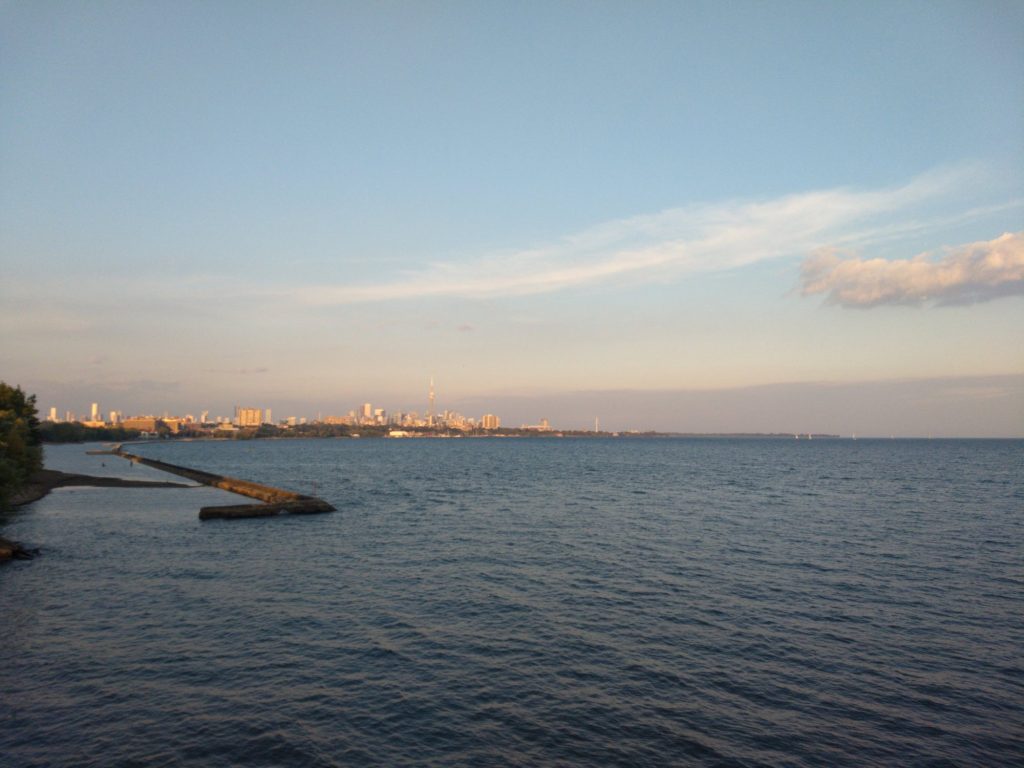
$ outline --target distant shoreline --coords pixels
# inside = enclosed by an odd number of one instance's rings
[[[313,440],[344,439],[384,439],[393,440],[426,439],[549,439],[560,438],[638,440],[646,439],[747,440],[806,441],[810,440],[843,441],[903,440],[910,441],[947,440],[986,441],[1021,441],[1024,437],[943,436],[843,435],[828,433],[700,433],[674,432],[600,432],[564,430],[499,430],[492,433],[470,432],[449,432],[406,431],[401,435],[390,435],[381,428],[359,432],[326,434],[297,433],[261,434],[236,433],[230,436],[219,436],[207,434],[186,434],[144,438],[135,437],[114,441],[89,435],[75,440],[43,440],[43,445],[79,445],[89,443],[116,443],[126,445],[142,445],[172,442],[220,442],[227,443],[252,440],[269,441],[304,439]]]
[[[150,438],[130,437],[113,441],[100,435],[89,435],[88,428],[79,440],[48,440],[44,432],[43,443],[47,445],[80,444],[95,442],[144,445],[155,442],[172,441],[198,441],[229,442],[255,440],[326,439],[498,439],[515,438],[648,439],[680,438],[697,439],[741,439],[768,440],[817,439],[834,440],[851,438],[837,434],[821,433],[699,433],[644,431],[596,432],[584,430],[535,429],[503,428],[487,431],[430,431],[424,428],[402,429],[373,426],[372,427],[335,429],[328,432],[276,429],[272,434],[255,430],[239,430],[232,434],[220,435],[200,432],[196,433],[168,434]]]

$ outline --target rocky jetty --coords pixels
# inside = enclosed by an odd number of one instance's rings
[[[259,500],[261,504],[214,506],[201,508],[199,516],[203,520],[220,518],[225,519],[261,517],[290,514],[310,514],[332,512],[336,509],[323,499],[249,481],[185,467],[128,453],[119,445],[111,453],[134,462],[189,479],[196,482]]]

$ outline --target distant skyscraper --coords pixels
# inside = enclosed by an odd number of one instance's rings
[[[427,410],[426,419],[428,426],[432,426],[434,422],[435,394],[434,387],[434,379],[431,375],[428,399],[428,408]]]
[[[498,416],[491,414],[485,414],[481,420],[481,426],[487,430],[494,430],[500,428],[500,419]]]
[[[269,424],[273,424],[272,417],[272,408],[266,408],[265,412],[264,423]]]
[[[99,407],[98,403],[91,403],[91,414],[90,421],[97,421],[99,418]]]
[[[200,423],[208,423],[209,419],[209,413],[208,409],[201,412]]]
[[[53,422],[57,422],[57,411],[56,407],[51,407],[49,411],[49,421]]]
[[[262,411],[258,408],[249,408],[236,406],[235,411],[235,417],[236,425],[240,427],[256,427],[260,426],[262,418]]]
[[[363,404],[362,411],[362,419],[366,422],[370,422],[373,418],[373,408],[371,403],[368,402]]]
[[[117,410],[113,410],[109,412],[109,422],[113,425],[117,425],[120,420],[120,414]]]

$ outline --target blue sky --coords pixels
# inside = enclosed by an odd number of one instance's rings
[[[40,405],[82,411],[91,400],[128,411],[227,410],[235,403],[271,406],[279,413],[343,412],[368,398],[386,407],[422,409],[426,380],[437,377],[441,404],[502,412],[513,422],[552,418],[578,392],[609,428],[737,429],[888,431],[862,415],[790,425],[800,410],[778,409],[787,422],[696,413],[672,392],[721,392],[720,411],[752,388],[790,384],[790,403],[806,401],[808,388],[886,382],[918,382],[923,404],[942,382],[959,381],[946,433],[964,434],[963,412],[978,413],[974,434],[1024,434],[1024,55],[1018,42],[1024,11],[1019,3],[98,3],[0,3],[0,372],[40,395]],[[902,431],[943,434],[933,409],[921,406]],[[642,392],[659,392],[658,408],[644,412]],[[620,407],[622,392],[642,394]]]

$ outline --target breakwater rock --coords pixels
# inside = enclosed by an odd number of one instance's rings
[[[0,537],[0,561],[13,559],[18,560],[27,560],[32,559],[39,554],[39,549],[27,549],[17,542],[12,541],[6,538]]]
[[[336,511],[334,507],[322,499],[262,484],[177,465],[128,453],[118,446],[111,453],[134,462],[189,479],[202,484],[259,500],[262,504],[231,505],[200,508],[199,518],[204,520],[219,518],[228,519],[272,516],[286,514],[310,514]]]
[[[205,507],[201,508],[199,515],[200,519],[259,517],[289,514],[311,514],[335,511],[333,507],[323,500],[312,497],[308,497],[297,500],[256,504],[232,505]]]

